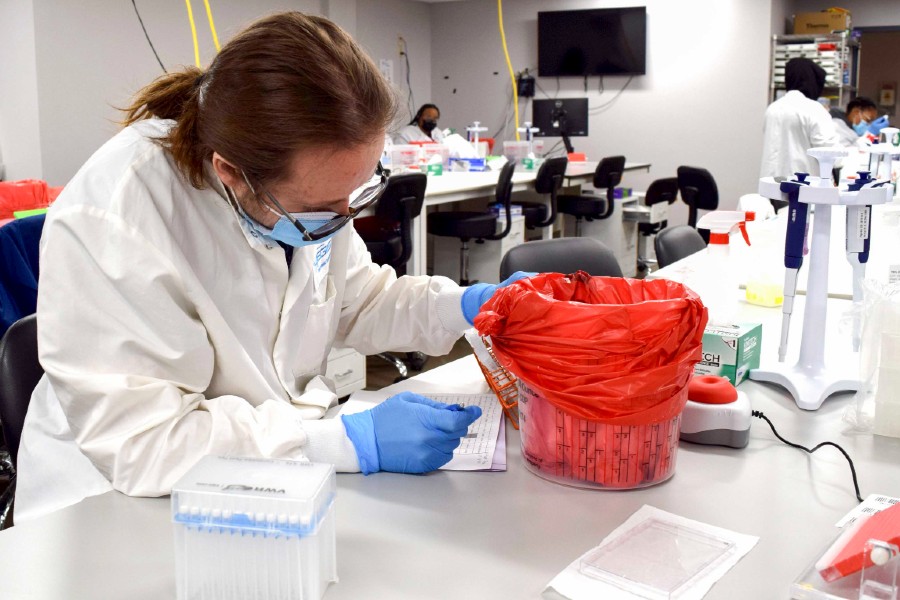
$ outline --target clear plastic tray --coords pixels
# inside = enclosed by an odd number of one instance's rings
[[[735,551],[734,543],[694,529],[655,518],[651,518],[638,524],[586,556],[580,561],[579,570],[584,575],[596,578],[634,594],[654,600],[673,600],[689,589],[692,583],[707,574]]]

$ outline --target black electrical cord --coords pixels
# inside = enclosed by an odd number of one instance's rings
[[[603,104],[599,106],[588,109],[591,114],[595,114],[604,110],[611,106],[627,88],[631,82],[634,76],[630,76],[624,85],[610,100]]]
[[[406,72],[406,80],[408,92],[408,98],[407,98],[410,114],[415,115],[417,111],[415,106],[414,97],[411,85],[411,78],[410,65],[408,55],[408,48],[406,40],[400,37],[403,45],[403,49],[401,53],[405,60]]]
[[[762,419],[770,426],[776,438],[787,445],[804,451],[811,454],[824,446],[831,446],[837,448],[847,460],[849,464],[852,476],[855,493],[857,499],[861,504],[863,501],[860,492],[855,467],[852,460],[848,454],[841,446],[829,441],[823,442],[810,449],[798,444],[793,443],[785,439],[779,434],[770,420],[765,416],[763,412],[754,410],[752,416]]]
[[[141,26],[144,33],[145,37],[153,52],[163,72],[168,73],[161,60],[155,48],[152,43],[143,21],[136,5],[135,0],[131,0],[136,14]]]

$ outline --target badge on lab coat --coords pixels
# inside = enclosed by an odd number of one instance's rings
[[[314,259],[314,289],[318,290],[327,275],[330,260],[332,244],[332,240],[330,238],[316,247]]]

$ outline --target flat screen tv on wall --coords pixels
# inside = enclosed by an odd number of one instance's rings
[[[646,7],[538,12],[538,74],[544,77],[567,76],[621,75],[641,75],[646,73]]]

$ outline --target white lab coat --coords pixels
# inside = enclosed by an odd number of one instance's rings
[[[289,271],[282,248],[255,236],[227,198],[223,186],[209,168],[208,189],[196,190],[179,175],[169,154],[153,142],[172,122],[150,119],[128,127],[103,146],[76,175],[49,212],[41,243],[41,276],[38,301],[39,354],[46,373],[32,396],[19,451],[16,520],[23,521],[112,489],[139,496],[163,496],[189,467],[206,454],[310,459],[335,463],[340,471],[358,471],[355,453],[339,419],[318,420],[337,401],[331,385],[322,376],[332,344],[343,344],[368,355],[390,349],[445,354],[467,326],[458,303],[463,288],[442,277],[396,277],[392,269],[375,265],[352,227],[345,227],[326,244],[296,248]]]
[[[836,132],[839,138],[840,145],[846,147],[856,147],[861,136],[841,118],[832,118]]]
[[[430,142],[441,143],[444,137],[442,131],[438,128],[434,128],[430,137],[425,133],[415,124],[404,126],[394,137],[394,143],[399,145],[402,144],[408,144],[411,142]]]
[[[806,97],[799,90],[791,90],[782,97],[769,105],[765,113],[765,125],[760,177],[790,177],[796,172],[804,172],[819,175],[818,161],[806,154],[807,150],[814,147],[834,146],[840,143],[831,117],[826,109],[819,103]]]

